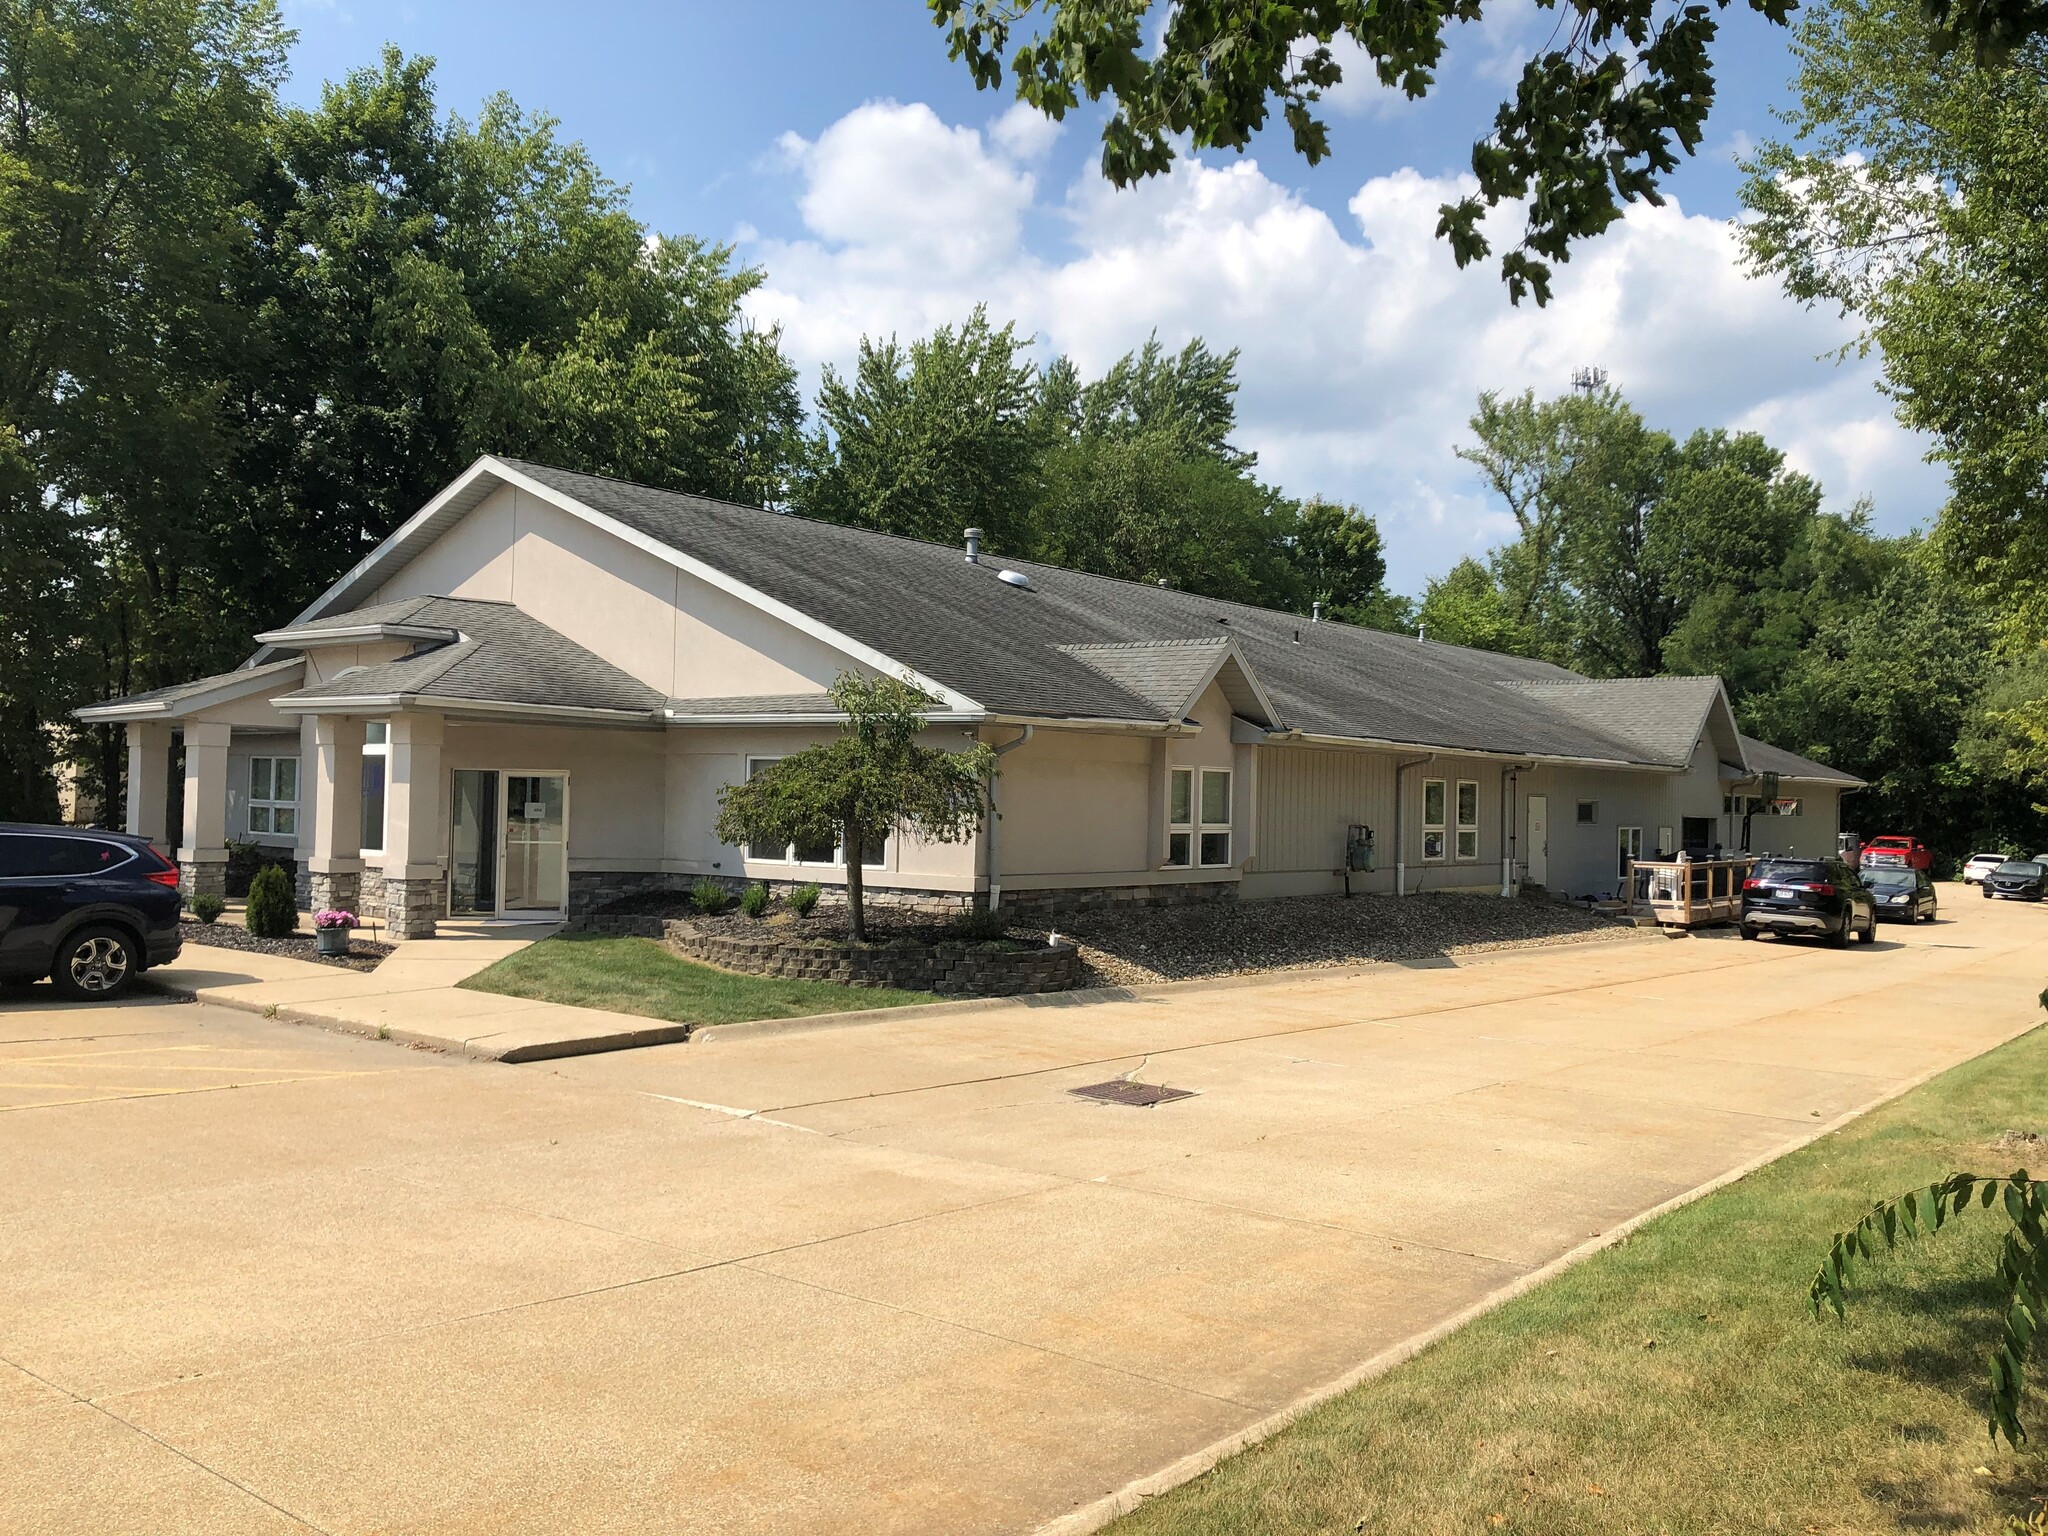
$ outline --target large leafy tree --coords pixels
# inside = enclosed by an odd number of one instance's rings
[[[1755,265],[1780,276],[1794,296],[1843,308],[1864,322],[1864,342],[1881,351],[1885,383],[1906,423],[1929,431],[1952,476],[1952,499],[1943,512],[1943,539],[1973,574],[1999,590],[2005,639],[2022,644],[2048,638],[2048,223],[2042,200],[2048,181],[2048,39],[2039,35],[2040,6],[2013,17],[1998,6],[2014,46],[1998,67],[1982,68],[1964,54],[1932,55],[1916,0],[1836,0],[1807,13],[1797,33],[1797,105],[1789,116],[1790,138],[1766,145],[1751,162],[1744,196],[1754,216],[1742,229]]]
[[[987,785],[996,768],[995,750],[980,742],[956,752],[922,742],[926,713],[940,701],[907,680],[845,672],[836,679],[830,695],[846,721],[842,735],[777,760],[751,779],[721,789],[717,834],[727,844],[763,843],[844,849],[851,934],[857,943],[867,939],[861,848],[879,848],[892,832],[906,832],[929,841],[958,842],[979,828],[988,809]]]
[[[943,326],[908,345],[864,339],[851,377],[827,367],[816,404],[821,427],[794,495],[798,511],[833,521],[951,543],[968,527],[982,527],[996,549],[1017,552],[1026,545],[1043,426],[1037,403],[1037,377],[1013,324],[994,326],[979,305],[962,326]]]
[[[102,657],[124,684],[158,682],[148,651],[136,667],[130,653],[151,637],[171,656],[193,652],[169,614],[206,614],[212,605],[181,572],[211,542],[210,511],[231,483],[232,443],[219,411],[248,326],[222,278],[254,257],[247,208],[260,175],[286,38],[272,5],[153,0],[110,6],[81,0],[7,0],[0,4],[0,515],[0,816],[48,817],[55,811],[52,770],[64,712],[90,685]],[[152,620],[128,625],[108,588],[129,582],[146,596]]]
[[[1554,400],[1486,395],[1471,422],[1477,441],[1459,452],[1475,465],[1514,518],[1518,535],[1492,553],[1489,592],[1468,573],[1442,595],[1472,616],[1456,626],[1461,632],[1498,634],[1509,649],[1525,649],[1598,676],[1643,676],[1665,671],[1720,673],[1741,694],[1772,681],[1795,658],[1828,604],[1845,602],[1875,584],[1869,560],[1857,558],[1871,544],[1860,510],[1842,518],[1823,513],[1819,486],[1786,467],[1783,455],[1757,434],[1697,431],[1682,443],[1648,425],[1617,391],[1604,388]]]

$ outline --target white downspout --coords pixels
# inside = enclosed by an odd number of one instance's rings
[[[1502,879],[1501,896],[1506,899],[1515,895],[1515,872],[1518,835],[1518,781],[1520,772],[1532,770],[1536,765],[1532,762],[1505,765],[1502,772],[1502,816],[1501,825]]]
[[[1001,881],[998,857],[998,831],[1000,820],[998,801],[999,772],[990,775],[988,795],[989,805],[986,842],[988,862],[988,911],[998,910],[1001,894]],[[1031,741],[1036,728],[1029,723],[1022,725],[1020,737],[993,749],[999,758]]]
[[[1420,757],[1397,763],[1395,777],[1395,816],[1396,896],[1401,897],[1407,895],[1406,882],[1405,800],[1403,781],[1406,773],[1411,768],[1432,763],[1437,754],[1429,753]]]

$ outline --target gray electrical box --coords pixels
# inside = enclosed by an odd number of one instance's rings
[[[1374,833],[1370,827],[1362,824],[1352,824],[1348,830],[1346,856],[1346,868],[1354,872],[1369,872],[1375,869],[1375,844]]]

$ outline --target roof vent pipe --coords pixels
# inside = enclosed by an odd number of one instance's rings
[[[1417,639],[1420,644],[1426,641],[1426,625],[1418,625]]]
[[[965,563],[979,564],[981,543],[984,536],[983,530],[977,527],[970,527],[965,530]]]
[[[1311,623],[1319,623],[1322,621],[1322,604],[1321,600],[1315,600],[1312,605],[1312,614]]]

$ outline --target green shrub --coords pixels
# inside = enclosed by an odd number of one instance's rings
[[[748,918],[759,919],[765,915],[770,905],[770,894],[766,886],[758,883],[748,887],[743,893],[740,900],[741,909]]]
[[[788,899],[791,907],[799,917],[809,917],[817,907],[821,894],[821,887],[815,883],[806,883],[793,888]]]
[[[262,938],[281,938],[296,932],[297,913],[290,883],[284,871],[275,865],[264,867],[256,873],[251,882],[246,910],[246,925],[252,935]]]
[[[730,903],[730,894],[722,882],[707,876],[699,879],[691,889],[691,900],[696,909],[707,916],[716,916],[724,912]]]
[[[1007,919],[1004,914],[977,908],[962,913],[949,924],[948,937],[958,941],[981,942],[1000,940],[1006,936]]]
[[[225,910],[226,902],[220,894],[205,892],[193,896],[189,904],[193,915],[200,923],[209,925],[214,924]]]

